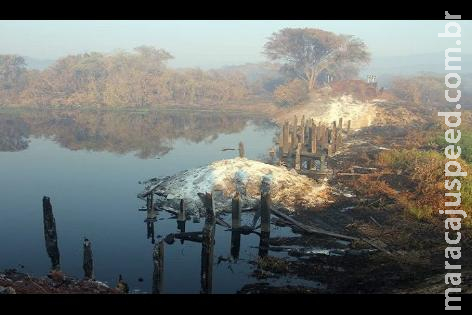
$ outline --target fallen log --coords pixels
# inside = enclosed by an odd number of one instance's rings
[[[382,242],[378,240],[377,241],[370,239],[364,238],[360,239],[360,240],[365,242],[375,248],[389,255],[393,255],[391,252],[385,249],[386,246],[387,245]],[[376,244],[377,243],[379,244]]]
[[[231,228],[231,225],[222,219],[216,216],[215,221],[215,223],[225,227],[227,228]]]
[[[298,228],[304,232],[311,234],[316,234],[329,236],[341,239],[352,240],[359,240],[359,238],[354,237],[331,232],[318,228],[312,227],[298,221],[276,209],[272,209],[272,213],[277,216],[291,223]]]

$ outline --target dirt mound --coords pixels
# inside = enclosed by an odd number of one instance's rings
[[[379,100],[374,100],[370,102],[365,102],[357,100],[349,94],[337,97],[326,97],[312,96],[308,103],[288,109],[280,113],[275,119],[280,123],[282,123],[286,120],[292,121],[294,114],[300,119],[303,115],[307,118],[313,118],[318,125],[319,122],[329,124],[335,121],[342,117],[345,123],[349,120],[351,120],[351,128],[360,128],[372,125],[376,119],[377,113],[377,109],[376,102]]]

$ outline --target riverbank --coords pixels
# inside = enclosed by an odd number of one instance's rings
[[[69,277],[60,272],[54,272],[45,277],[32,277],[25,273],[12,269],[0,273],[0,294],[120,294],[124,292],[116,288],[112,288],[101,282],[90,280],[81,280]]]
[[[426,193],[418,188],[416,180],[399,167],[393,172],[380,162],[378,158],[382,153],[406,148],[410,145],[411,137],[426,127],[422,125],[405,127],[388,125],[366,128],[355,133],[344,142],[344,149],[328,159],[328,165],[335,174],[327,183],[336,190],[344,192],[336,197],[333,203],[324,207],[309,208],[299,208],[293,214],[293,218],[306,224],[338,233],[350,235],[371,242],[355,241],[350,245],[351,249],[349,253],[321,254],[308,251],[296,252],[295,258],[288,259],[271,256],[269,262],[257,262],[262,274],[270,274],[276,277],[280,274],[296,276],[308,280],[320,281],[326,285],[326,290],[313,290],[308,287],[275,287],[268,284],[252,283],[243,287],[239,293],[278,293],[282,292],[311,293],[444,293],[444,222],[438,216],[419,213],[405,202],[405,195],[412,200],[417,196],[424,198]],[[302,234],[294,238],[271,238],[269,244],[273,250],[283,247],[296,246],[309,249],[319,247],[334,240],[316,235]],[[462,271],[463,278],[469,279],[472,273],[470,241],[472,228],[463,226]],[[462,293],[472,293],[470,281],[463,280]]]

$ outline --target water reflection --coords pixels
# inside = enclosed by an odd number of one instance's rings
[[[173,143],[178,139],[184,139],[193,143],[210,142],[216,139],[219,134],[229,134],[241,132],[250,120],[261,129],[274,127],[264,119],[238,113],[231,113],[196,111],[166,111],[142,113],[134,112],[82,111],[22,111],[13,113],[0,112],[0,151],[20,151],[28,148],[28,140],[29,136],[40,137],[47,137],[53,139],[62,146],[72,150],[106,151],[121,154],[136,152],[139,158],[148,158],[162,156],[170,152],[173,148]]]

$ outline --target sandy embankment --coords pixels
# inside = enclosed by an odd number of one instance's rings
[[[335,121],[342,117],[344,123],[351,119],[351,128],[357,129],[369,126],[373,124],[376,118],[378,110],[376,103],[382,100],[374,100],[367,102],[356,100],[351,95],[344,95],[339,97],[323,98],[323,99],[312,97],[307,103],[284,110],[280,111],[274,118],[279,123],[283,123],[285,120],[292,121],[295,114],[299,120],[304,115],[306,119],[313,118],[316,124],[321,123],[329,124]]]

